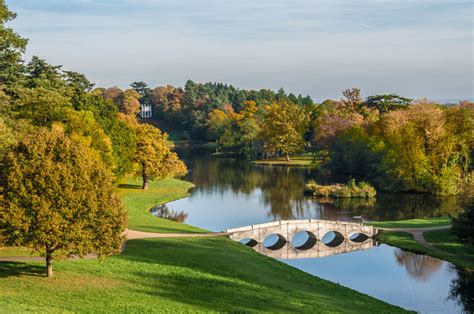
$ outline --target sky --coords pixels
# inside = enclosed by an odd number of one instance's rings
[[[63,65],[64,69],[83,73],[98,86],[118,86],[124,88],[134,81],[145,81],[150,86],[166,85],[183,86],[188,78],[198,82],[214,81],[228,83],[241,88],[252,89],[284,87],[286,91],[310,96],[314,99],[340,98],[342,90],[353,87],[361,88],[363,96],[386,93],[395,93],[411,98],[426,97],[433,99],[464,99],[474,97],[474,1],[467,0],[192,0],[6,0],[7,6],[19,16],[8,24],[29,41],[26,59],[36,54],[53,64]]]

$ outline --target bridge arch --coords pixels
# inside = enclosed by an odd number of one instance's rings
[[[362,243],[369,239],[369,236],[366,234],[362,232],[354,231],[356,232],[352,232],[348,235],[348,239],[352,242],[358,243]]]
[[[300,231],[293,235],[292,240],[291,238],[291,243],[294,248],[298,250],[308,250],[312,248],[316,245],[317,241],[317,238],[315,234],[309,231],[303,230],[305,231]],[[302,240],[298,239],[300,238],[304,239]]]
[[[321,239],[322,243],[326,246],[331,248],[335,248],[340,246],[344,241],[345,239],[343,234],[338,231],[332,230],[334,231],[328,231]]]
[[[247,246],[251,247],[255,247],[258,243],[259,242],[252,238],[244,238],[240,240],[239,241],[239,242]]]
[[[287,241],[285,237],[278,233],[272,233],[274,234],[270,234],[265,237],[262,243],[264,247],[270,250],[278,250],[282,248],[286,245]]]

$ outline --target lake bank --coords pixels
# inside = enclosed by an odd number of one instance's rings
[[[451,219],[447,217],[417,219],[397,221],[375,222],[369,224],[381,228],[392,228],[398,230],[382,230],[377,238],[384,243],[412,252],[424,254],[450,262],[457,266],[473,271],[474,269],[474,248],[465,246],[458,242],[457,237],[451,233],[449,229],[443,230],[429,230],[430,228],[445,227],[451,225]],[[416,228],[420,228],[423,237],[427,244],[421,242],[416,240],[410,231]],[[402,230],[407,228],[407,231]]]

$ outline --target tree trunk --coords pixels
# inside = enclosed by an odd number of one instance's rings
[[[286,154],[286,161],[289,162],[290,162],[290,158],[289,154]]]
[[[47,276],[48,278],[52,278],[53,276],[53,270],[52,259],[51,252],[47,251],[46,254],[46,260]]]
[[[146,166],[143,162],[142,167],[142,173],[143,183],[142,188],[143,190],[147,190],[149,186],[149,178],[147,174],[146,167]]]

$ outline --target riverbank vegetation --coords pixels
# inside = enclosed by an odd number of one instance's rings
[[[172,121],[181,134],[186,133],[192,139],[215,141],[218,151],[249,159],[269,159],[268,164],[277,158],[291,159],[291,155],[308,150],[314,152],[322,169],[337,173],[356,175],[372,183],[379,189],[396,192],[429,193],[439,195],[455,195],[461,192],[464,186],[472,184],[473,161],[472,156],[474,137],[471,131],[474,127],[474,105],[466,101],[449,107],[434,103],[425,99],[413,100],[396,95],[373,95],[363,99],[358,88],[344,90],[341,100],[326,100],[318,104],[313,102],[311,98],[288,94],[282,89],[275,93],[267,90],[253,91],[238,89],[232,86],[214,83],[196,83],[189,80],[183,88],[169,86],[146,89],[148,102],[152,105],[157,118],[168,123]]]
[[[317,197],[322,197],[345,198],[370,198],[375,197],[376,193],[376,189],[367,182],[363,182],[356,183],[354,179],[351,179],[346,185],[341,184],[321,185],[313,181],[308,182],[305,187],[305,193]]]

